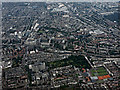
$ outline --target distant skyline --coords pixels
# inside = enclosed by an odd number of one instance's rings
[[[44,2],[48,1],[53,2],[116,2],[120,1],[120,0],[0,0],[3,2]]]

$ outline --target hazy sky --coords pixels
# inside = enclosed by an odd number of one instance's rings
[[[94,2],[92,1],[97,2],[115,2],[120,1],[120,0],[0,0],[0,1],[5,2],[36,2],[43,1],[41,2],[50,1],[54,1],[61,2],[59,1],[64,2],[78,2],[76,1],[85,2],[83,1],[88,2]]]

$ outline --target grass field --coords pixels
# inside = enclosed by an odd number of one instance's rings
[[[108,73],[104,67],[99,67],[91,70],[91,75],[94,76],[101,76],[108,75]]]

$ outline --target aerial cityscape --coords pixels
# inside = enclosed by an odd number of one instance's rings
[[[120,31],[119,2],[3,2],[2,5],[2,63],[2,79],[1,77],[2,82],[2,86],[3,90],[52,90],[50,89],[57,90],[114,90],[120,90]]]

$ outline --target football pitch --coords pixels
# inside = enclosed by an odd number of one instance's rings
[[[104,67],[98,67],[96,68],[91,70],[91,75],[94,76],[101,76],[108,75],[108,73]]]

